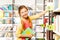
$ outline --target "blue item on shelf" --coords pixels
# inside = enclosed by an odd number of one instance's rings
[[[5,17],[9,17],[9,13],[7,12],[5,12]]]
[[[7,8],[3,6],[2,8],[3,10],[7,10]]]
[[[8,10],[13,10],[13,6],[12,5],[8,5]]]

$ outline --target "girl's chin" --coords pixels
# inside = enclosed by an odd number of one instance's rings
[[[23,18],[27,19],[29,17],[27,16]]]

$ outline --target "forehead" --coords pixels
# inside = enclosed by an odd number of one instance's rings
[[[22,8],[20,12],[21,12],[28,10],[26,8]]]

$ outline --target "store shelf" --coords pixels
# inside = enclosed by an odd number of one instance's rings
[[[14,24],[0,24],[0,26],[12,26]]]
[[[52,31],[55,33],[60,36],[60,33],[56,31]]]

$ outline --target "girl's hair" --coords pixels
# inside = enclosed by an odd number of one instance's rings
[[[18,12],[20,16],[20,13],[21,9],[25,8],[25,9],[29,10],[28,9],[26,6],[22,5],[18,8]]]

